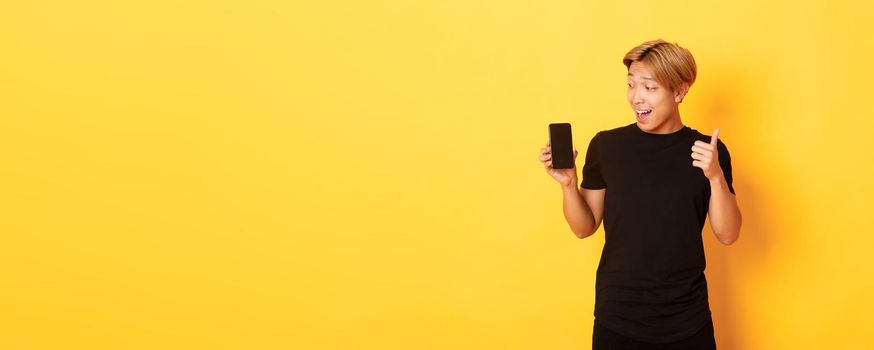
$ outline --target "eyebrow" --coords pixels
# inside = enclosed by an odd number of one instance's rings
[[[641,79],[649,80],[653,80],[653,78],[644,76],[642,76]],[[633,77],[635,76],[631,73],[628,73],[628,76]]]

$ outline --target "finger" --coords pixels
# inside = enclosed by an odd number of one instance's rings
[[[552,165],[551,159],[550,161],[547,161],[546,164],[547,167],[551,167]]]
[[[692,153],[690,157],[696,160],[700,160],[703,161],[712,159],[709,156],[697,153]]]
[[[544,155],[538,158],[542,161],[547,161],[551,160],[551,155]]]
[[[703,163],[700,161],[696,160],[692,162],[692,166],[694,167],[698,167],[703,169]]]
[[[712,150],[714,146],[714,145],[701,141],[696,141],[695,140],[694,145],[697,146],[701,147],[705,149]]]
[[[716,146],[718,138],[719,129],[717,128],[712,135],[711,139],[710,144]]]
[[[696,153],[707,154],[712,154],[714,150],[710,149],[706,149],[697,145],[692,147],[692,151]]]

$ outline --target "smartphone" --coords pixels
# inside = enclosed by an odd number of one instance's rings
[[[572,136],[570,123],[551,123],[549,126],[549,141],[551,149],[552,167],[556,169],[569,169],[575,167],[573,152]]]

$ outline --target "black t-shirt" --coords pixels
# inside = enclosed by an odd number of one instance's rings
[[[599,132],[591,139],[586,154],[581,187],[589,189],[606,189],[603,220],[605,233],[605,242],[597,272],[596,283],[595,322],[626,336],[643,342],[662,343],[680,340],[692,335],[707,323],[711,316],[708,299],[702,231],[709,206],[710,184],[702,169],[692,165],[692,146],[696,140],[709,143],[711,137],[687,126],[670,134],[648,133],[633,124]],[[719,139],[717,145],[718,156],[729,190],[733,194],[730,156],[726,146]]]

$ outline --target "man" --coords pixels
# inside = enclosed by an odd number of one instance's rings
[[[547,171],[561,186],[563,193],[563,212],[573,234],[582,239],[595,233],[603,218],[605,229],[605,243],[597,272],[593,349],[716,349],[704,270],[706,266],[701,233],[708,212],[714,234],[721,243],[729,245],[738,239],[741,223],[741,217],[732,183],[730,155],[726,146],[718,137],[718,128],[710,137],[684,125],[678,107],[696,79],[697,69],[692,53],[677,45],[660,39],[643,43],[628,52],[622,61],[628,70],[627,99],[636,117],[635,123],[596,133],[588,146],[579,189],[576,169],[552,169],[550,144],[541,149],[540,159]]]

